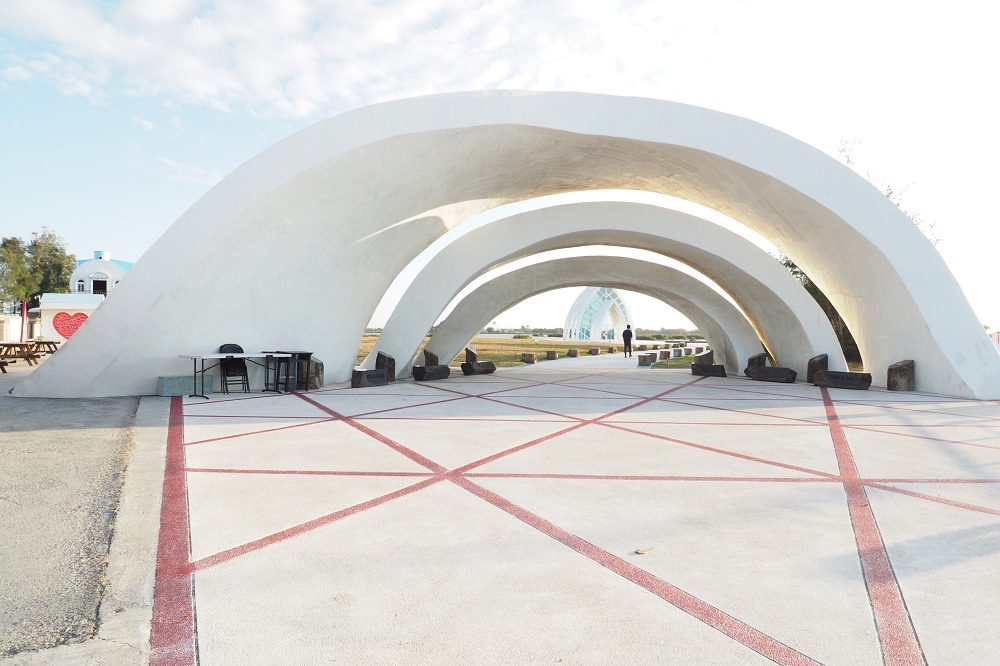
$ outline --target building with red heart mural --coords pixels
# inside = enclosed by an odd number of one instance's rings
[[[70,279],[71,293],[46,293],[41,296],[39,307],[31,310],[29,338],[38,338],[61,341],[67,340],[78,330],[132,266],[131,262],[112,260],[106,251],[94,251],[94,258],[79,261]]]

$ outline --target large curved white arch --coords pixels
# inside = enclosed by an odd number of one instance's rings
[[[541,262],[500,276],[483,284],[460,301],[444,321],[437,326],[426,347],[446,363],[461,351],[462,347],[494,316],[530,297],[554,289],[592,284],[598,279],[602,285],[639,292],[664,301],[688,317],[705,337],[715,353],[715,362],[724,365],[730,373],[741,373],[749,357],[762,352],[762,345],[755,332],[741,312],[728,301],[702,282],[678,270],[643,260],[594,256]]]
[[[809,358],[827,352],[831,369],[847,370],[840,346],[826,316],[808,293],[775,259],[744,238],[716,224],[685,213],[655,205],[615,201],[555,205],[511,215],[467,233],[440,250],[414,278],[390,316],[364,366],[373,367],[379,350],[399,360],[412,358],[424,336],[452,299],[469,283],[492,268],[538,252],[590,244],[619,245],[652,251],[678,260],[698,270],[724,289],[740,306],[777,363],[805,375]]]
[[[64,348],[14,388],[15,395],[92,396],[153,393],[158,375],[184,373],[185,365],[175,355],[210,351],[222,342],[239,341],[247,348],[294,347],[312,350],[325,361],[329,380],[348,378],[358,343],[372,312],[398,271],[439,235],[478,212],[498,204],[552,193],[591,189],[641,189],[677,196],[714,208],[760,232],[797,263],[829,297],[847,322],[877,383],[890,363],[906,358],[917,360],[917,389],[958,396],[1000,398],[1000,359],[940,256],[892,203],[847,167],[787,135],[745,119],[670,102],[577,93],[489,92],[435,96],[390,102],[349,112],[304,130],[248,161],[205,195],[161,237]],[[286,318],[274,315],[282,309],[313,312],[311,325],[291,331]],[[260,280],[261,267],[271,267],[266,279]]]

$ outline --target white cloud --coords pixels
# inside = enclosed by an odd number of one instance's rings
[[[208,170],[203,167],[188,164],[184,164],[168,158],[160,157],[156,160],[167,169],[169,178],[178,182],[205,187],[209,187],[214,185],[222,179],[222,174]]]

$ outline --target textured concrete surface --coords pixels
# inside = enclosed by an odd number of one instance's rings
[[[151,656],[161,664],[283,663],[422,663],[977,664],[1000,647],[992,628],[1000,617],[993,601],[1000,593],[1000,406],[913,393],[859,392],[636,368],[630,359],[605,355],[553,361],[428,384],[405,382],[364,389],[333,387],[304,394],[175,400],[168,442]]]
[[[8,366],[8,373],[0,377],[0,554],[0,656],[89,639],[97,633],[99,604],[104,588],[108,551],[124,468],[131,448],[133,420],[138,400],[134,398],[70,399],[24,399],[9,397],[5,388],[32,370],[21,362]]]
[[[42,664],[422,663],[983,664],[1000,650],[997,636],[1000,548],[1000,405],[915,393],[840,390],[640,368],[618,355],[559,360],[426,384],[403,382],[360,390],[337,386],[301,394],[142,399],[136,418],[135,453],[126,471],[96,640],[10,657],[3,665]]]

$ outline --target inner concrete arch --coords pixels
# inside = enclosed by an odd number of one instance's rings
[[[511,215],[467,233],[440,250],[414,278],[390,316],[363,367],[374,367],[376,355],[381,351],[397,359],[411,359],[426,333],[456,295],[478,276],[511,261],[544,251],[589,245],[613,245],[644,249],[679,260],[695,269],[725,290],[744,312],[776,362],[806,376],[808,359],[818,354],[829,354],[831,370],[847,370],[839,343],[823,311],[794,278],[774,258],[736,233],[698,217],[660,206],[639,203],[594,201],[550,206]]]
[[[96,313],[58,353],[14,388],[14,394],[58,397],[155,393],[157,375],[184,374],[186,365],[177,355],[212,351],[219,343],[237,340],[246,348],[299,347],[323,357],[331,382],[349,378],[358,343],[374,309],[398,272],[433,240],[478,212],[498,205],[552,193],[594,189],[637,189],[677,196],[718,210],[764,235],[808,273],[843,315],[878,383],[891,363],[908,357],[917,360],[917,389],[951,395],[984,398],[1000,398],[1000,359],[940,256],[906,217],[876,189],[837,161],[778,131],[739,117],[670,102],[589,94],[496,91],[423,97],[365,107],[327,120],[282,141],[237,169],[188,210],[146,253]],[[262,306],[314,312],[311,326],[291,331],[284,317],[261,316]],[[272,267],[269,279],[248,289],[262,265]],[[293,248],[296,261],[283,260]]]
[[[677,309],[695,324],[714,351],[716,363],[725,365],[728,372],[740,374],[749,357],[762,352],[762,345],[755,332],[739,309],[701,281],[679,270],[647,261],[595,256],[541,262],[500,276],[485,283],[461,300],[438,326],[425,348],[434,353],[444,362],[448,362],[496,315],[530,297],[559,288],[587,285],[598,279],[604,284],[616,289],[627,289],[659,299]]]

